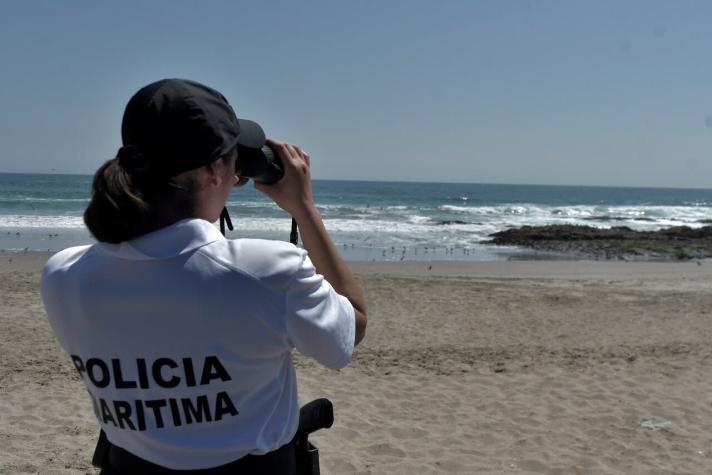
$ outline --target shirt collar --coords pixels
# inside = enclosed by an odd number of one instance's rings
[[[97,245],[101,251],[126,259],[138,260],[161,259],[173,257],[190,252],[198,248],[216,241],[225,239],[214,225],[202,219],[191,218],[182,220],[168,226],[128,241],[117,244],[99,243]]]

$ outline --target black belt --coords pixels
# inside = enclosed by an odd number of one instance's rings
[[[104,461],[98,466],[102,467],[101,475],[140,474],[162,475],[167,474],[196,475],[229,475],[258,474],[291,475],[296,474],[296,459],[294,441],[276,450],[263,455],[247,455],[233,462],[209,469],[187,470],[173,470],[154,464],[110,443],[105,437],[102,431],[99,442],[107,444]]]

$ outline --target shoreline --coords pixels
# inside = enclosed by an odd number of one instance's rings
[[[448,277],[522,279],[530,278],[539,279],[595,279],[627,279],[642,278],[660,280],[684,277],[712,277],[712,259],[706,259],[687,261],[632,261],[583,259],[579,260],[557,260],[534,259],[530,260],[490,261],[454,261],[444,260],[422,261],[346,261],[354,274],[366,276],[378,275],[400,277]],[[47,259],[56,252],[38,251],[0,251],[0,274],[12,272],[39,273]]]
[[[488,235],[490,239],[463,247],[413,245],[409,246],[380,246],[335,242],[336,247],[347,262],[397,263],[408,262],[428,263],[443,262],[475,262],[480,263],[510,261],[578,262],[597,261],[653,262],[670,263],[701,261],[712,258],[712,226],[695,229],[687,227],[673,227],[650,232],[636,231],[625,227],[595,228],[588,226],[549,225],[512,228]],[[35,229],[22,232],[0,232],[0,253],[15,253],[36,252],[52,254],[64,248],[94,243],[94,241],[76,230],[49,233]],[[272,239],[283,240],[283,234],[273,236],[255,236],[259,239]]]

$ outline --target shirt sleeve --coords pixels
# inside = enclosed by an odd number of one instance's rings
[[[302,261],[295,275],[287,289],[286,302],[286,327],[289,338],[299,352],[314,359],[326,367],[337,369],[344,367],[351,361],[355,339],[355,310],[347,298],[338,294],[324,277],[317,273],[308,255],[304,252]]]

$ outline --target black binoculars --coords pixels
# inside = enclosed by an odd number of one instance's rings
[[[243,178],[252,178],[254,181],[266,184],[271,184],[280,180],[284,174],[283,164],[279,156],[267,144],[259,148],[252,148],[241,145],[238,145],[238,159],[236,163],[236,176]]]
[[[237,148],[238,156],[235,167],[235,175],[239,177],[242,184],[247,182],[241,180],[251,178],[256,182],[267,184],[272,184],[280,180],[284,175],[284,167],[281,159],[275,151],[267,145],[264,145],[259,148],[255,147],[250,147],[238,144]],[[225,235],[225,226],[232,231],[233,227],[226,206],[220,216],[220,229],[222,234]],[[290,235],[290,242],[296,245],[298,241],[298,231],[296,222],[293,218]]]

